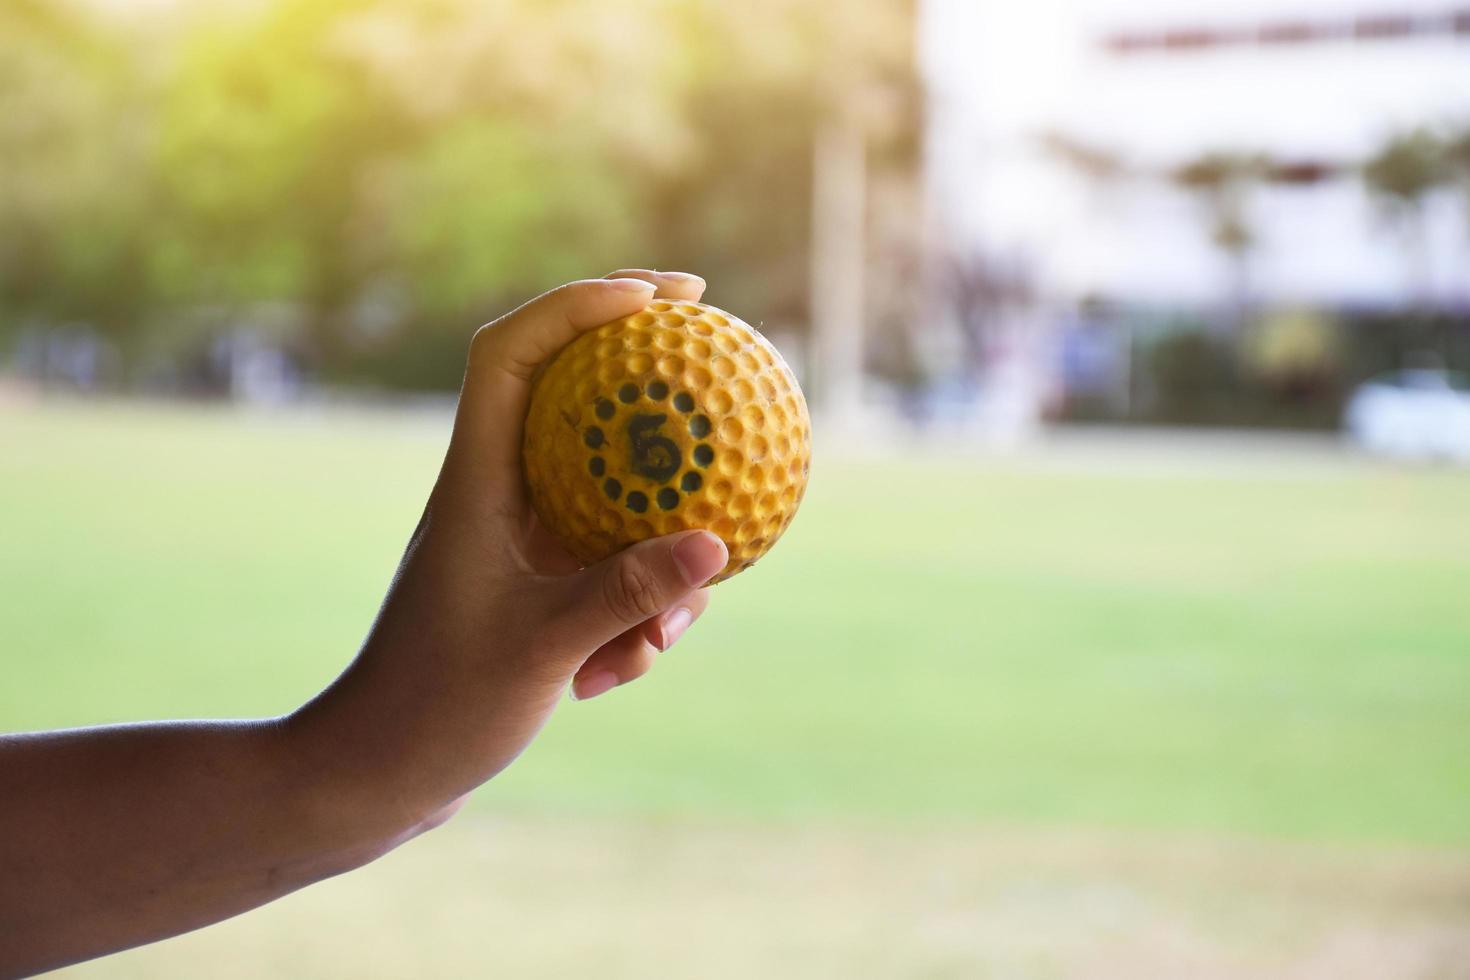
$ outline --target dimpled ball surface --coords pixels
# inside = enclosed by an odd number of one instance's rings
[[[788,527],[804,495],[810,466],[810,422],[806,402],[789,367],[771,344],[741,320],[703,303],[655,301],[642,311],[585,333],[562,350],[536,380],[525,432],[524,465],[532,502],[541,520],[581,562],[592,564],[637,541],[690,528],[706,528],[727,544],[730,561],[713,583],[733,576],[761,559]]]

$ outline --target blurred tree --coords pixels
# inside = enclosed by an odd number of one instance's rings
[[[882,0],[834,17],[829,7],[800,0],[756,0],[740,6],[706,2],[667,4],[674,31],[667,51],[669,88],[678,95],[678,112],[686,140],[679,166],[651,185],[650,216],[660,232],[656,248],[662,262],[684,261],[716,281],[719,294],[737,296],[747,316],[803,324],[810,321],[809,275],[814,141],[821,121],[846,114],[861,120],[872,181],[894,171],[913,172],[917,159],[915,82],[912,64],[912,3],[908,0]]]
[[[80,323],[122,347],[135,343],[151,300],[145,274],[149,209],[154,187],[147,154],[148,125],[143,115],[141,81],[126,38],[104,32],[71,6],[39,0],[12,0],[0,6],[0,331],[12,331],[24,324]]]
[[[1333,317],[1321,310],[1305,307],[1288,307],[1267,311],[1252,326],[1242,350],[1242,361],[1252,390],[1242,392],[1242,401],[1261,412],[1261,423],[1286,424],[1303,427],[1330,427],[1338,423],[1344,388],[1344,334]]]
[[[91,320],[118,337],[148,339],[178,360],[235,328],[298,333],[299,347],[324,374],[434,387],[455,384],[469,330],[501,308],[559,280],[629,264],[691,268],[712,280],[712,296],[757,321],[772,317],[793,325],[806,319],[812,133],[817,120],[861,93],[910,87],[909,0],[887,0],[840,19],[806,0],[754,0],[737,10],[703,0],[636,0],[614,7],[589,0],[485,4],[470,0],[283,0],[196,9],[177,18],[99,19],[60,0],[14,0],[0,10],[0,320]],[[902,126],[873,125],[868,133],[886,167],[898,172],[912,163]]]
[[[1421,127],[1391,138],[1362,168],[1362,176],[1370,192],[1377,197],[1389,218],[1397,224],[1403,236],[1411,294],[1423,305],[1429,306],[1431,273],[1425,200],[1431,192],[1449,179],[1444,144],[1431,130]]]
[[[1153,420],[1170,424],[1203,425],[1229,424],[1240,420],[1241,399],[1237,397],[1239,382],[1233,350],[1228,342],[1199,329],[1186,328],[1170,332],[1154,343],[1148,354],[1147,367],[1153,387],[1146,415]]]
[[[1249,254],[1256,241],[1249,224],[1248,206],[1250,189],[1270,169],[1269,161],[1260,155],[1209,152],[1175,169],[1169,176],[1178,187],[1196,196],[1203,204],[1203,212],[1209,223],[1210,238],[1226,257],[1229,265],[1229,306],[1236,329],[1243,325],[1249,303]]]
[[[888,0],[836,25],[806,0],[756,0],[754,9],[685,0],[646,0],[613,10],[589,0],[569,0],[557,5],[482,5],[452,0],[442,21],[421,21],[412,32],[380,20],[357,34],[390,68],[408,103],[421,107],[434,127],[449,127],[432,141],[441,147],[409,165],[389,200],[417,202],[394,223],[418,292],[437,291],[440,302],[424,297],[427,308],[444,310],[502,272],[502,287],[482,292],[490,308],[514,300],[527,281],[543,283],[627,263],[696,270],[712,282],[711,297],[758,322],[800,325],[807,320],[812,137],[819,119],[878,77],[883,91],[902,92],[911,75],[907,43],[908,0]],[[883,172],[913,168],[912,134],[891,117],[917,118],[901,111],[880,116],[869,128]],[[508,34],[518,38],[512,51],[500,42]]]
[[[359,56],[334,43],[340,24],[369,5],[358,0],[316,0],[275,5],[264,15],[188,31],[162,102],[159,168],[169,192],[163,204],[154,268],[175,303],[215,305],[228,313],[264,300],[286,300],[301,305],[309,348],[318,362],[327,366],[344,356],[353,305],[374,267],[383,260],[379,240],[362,222],[370,179],[386,159],[409,148],[416,134],[409,119]]]
[[[1457,183],[1466,196],[1467,216],[1470,216],[1470,128],[1466,128],[1446,138],[1443,148],[1443,155],[1447,175]]]

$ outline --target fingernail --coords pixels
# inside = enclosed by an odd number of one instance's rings
[[[619,685],[620,681],[617,675],[609,671],[597,671],[587,676],[575,680],[572,686],[572,699],[578,701],[585,701],[596,697]]]
[[[661,641],[659,645],[660,651],[667,651],[683,634],[691,624],[693,619],[692,613],[688,608],[680,607],[668,614],[661,626]]]
[[[702,277],[688,273],[671,271],[667,272],[662,271],[657,273],[660,278],[670,280],[682,282],[693,281],[704,282]]]
[[[655,288],[653,284],[641,279],[631,278],[619,278],[617,279],[607,280],[611,287],[619,290],[628,291],[641,291],[652,290]]]
[[[701,586],[722,569],[727,561],[727,551],[723,542],[710,532],[698,532],[683,538],[672,548],[672,556],[685,581],[691,588]]]

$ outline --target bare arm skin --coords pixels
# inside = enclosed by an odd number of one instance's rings
[[[532,371],[578,333],[639,309],[655,295],[698,300],[705,284],[694,276],[624,269],[604,279],[575,282],[541,296],[476,333],[445,465],[373,628],[355,660],[332,685],[295,713],[269,720],[159,723],[0,736],[0,977],[22,976],[188,931],[260,905],[323,878],[361,866],[453,815],[468,793],[511,763],[541,728],[567,689],[585,699],[642,675],[705,608],[708,593],[699,587],[723,567],[727,553],[718,538],[697,530],[648,541],[583,570],[537,524],[521,483],[519,452]]]

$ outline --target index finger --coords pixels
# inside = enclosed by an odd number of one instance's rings
[[[629,278],[641,279],[653,284],[657,289],[655,297],[676,300],[699,301],[707,285],[702,277],[684,272],[670,271],[663,272],[645,269],[630,268],[618,270],[607,275],[606,279]]]
[[[472,342],[450,448],[450,457],[484,480],[511,475],[519,485],[521,441],[536,369],[581,333],[642,309],[654,295],[655,285],[640,278],[579,280],[549,291],[478,330]]]

